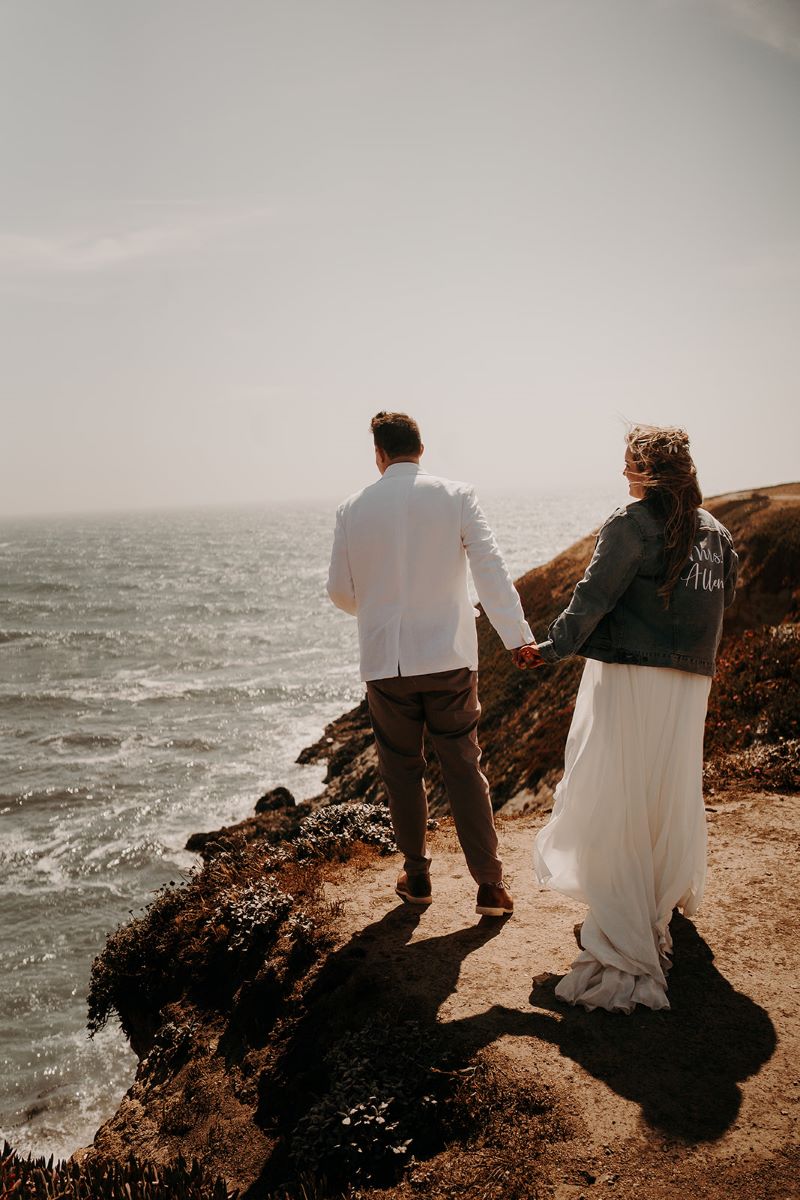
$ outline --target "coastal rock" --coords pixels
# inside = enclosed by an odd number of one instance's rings
[[[280,803],[232,825],[211,831],[192,833],[186,843],[186,849],[198,853],[204,858],[216,853],[238,837],[242,837],[245,841],[264,840],[272,844],[278,843],[296,835],[303,818],[309,815],[318,804],[306,801],[291,805]],[[275,789],[286,793],[291,796],[287,789]],[[266,794],[274,797],[275,792]]]
[[[256,803],[255,808],[256,815],[268,811],[294,808],[296,802],[293,795],[287,788],[279,786],[262,795]]]

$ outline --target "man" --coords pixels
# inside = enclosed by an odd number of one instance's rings
[[[370,422],[380,479],[344,502],[338,509],[328,584],[329,597],[340,609],[357,616],[362,678],[366,682],[370,716],[396,840],[405,860],[395,891],[408,903],[427,905],[432,899],[426,838],[427,804],[424,780],[423,732],[426,727],[436,748],[454,822],[470,873],[478,885],[476,912],[490,916],[509,916],[514,902],[504,884],[487,779],[480,769],[481,754],[476,733],[480,710],[477,692],[478,649],[475,616],[468,590],[467,559],[483,608],[507,648],[513,651],[534,640],[496,542],[470,485],[428,475],[419,464],[424,450],[417,423],[406,414],[381,412]]]

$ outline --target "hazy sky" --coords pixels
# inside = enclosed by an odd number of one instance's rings
[[[0,0],[0,334],[3,449],[0,514],[344,496],[373,478],[368,419],[379,408],[402,408],[418,416],[428,449],[425,466],[494,489],[605,485],[622,471],[621,416],[688,426],[706,493],[800,477],[800,2],[796,0],[315,0]]]

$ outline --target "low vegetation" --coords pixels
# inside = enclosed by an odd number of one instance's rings
[[[716,787],[739,783],[769,791],[800,791],[800,693],[796,682],[800,677],[800,624],[786,624],[747,631],[726,645],[719,659],[717,676],[710,695],[705,744],[706,783]]]
[[[134,1157],[123,1163],[94,1161],[82,1166],[75,1162],[54,1162],[52,1158],[20,1158],[6,1142],[0,1157],[0,1200],[9,1200],[13,1197],[28,1200],[236,1200],[237,1192],[229,1191],[222,1179],[216,1178],[197,1162],[189,1164],[180,1156],[173,1165],[157,1168],[150,1164],[140,1164]]]

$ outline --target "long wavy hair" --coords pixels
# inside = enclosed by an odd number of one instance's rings
[[[664,519],[664,544],[663,581],[657,590],[668,608],[672,592],[688,559],[696,537],[697,525],[697,511],[703,501],[694,463],[689,450],[689,438],[685,430],[674,427],[659,427],[633,423],[626,432],[626,442],[648,499],[652,500]]]

